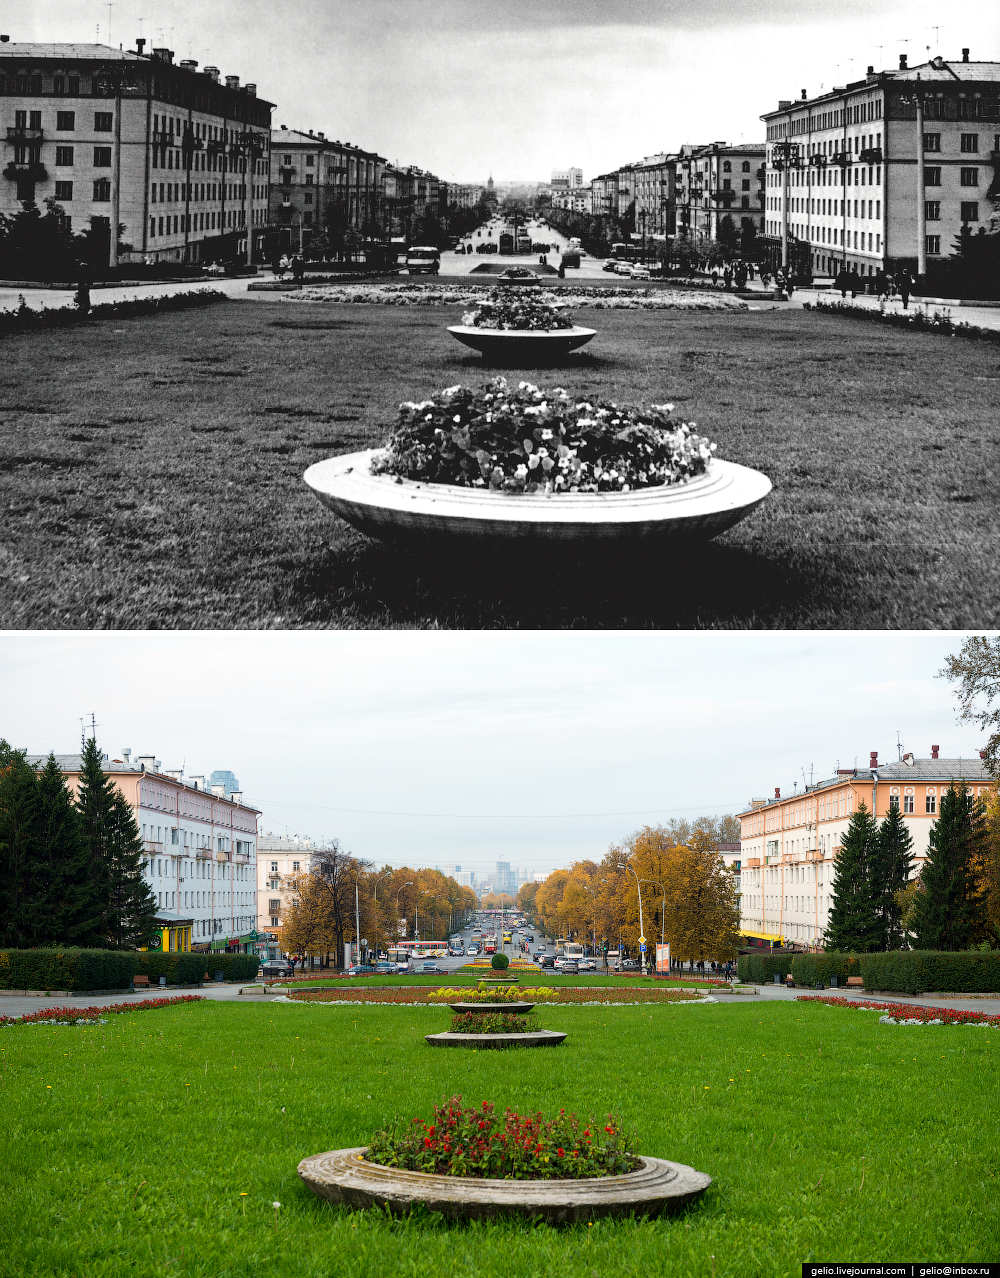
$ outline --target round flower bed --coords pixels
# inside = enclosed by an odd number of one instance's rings
[[[453,1005],[457,1001],[462,1001],[468,1004],[489,1004],[516,1003],[529,998],[534,1003],[555,1000],[557,991],[549,987],[509,987],[479,988],[475,989],[451,987],[442,987],[430,992],[427,997],[429,1002],[439,1002]]]
[[[595,334],[594,330],[575,326],[565,309],[551,299],[517,296],[510,291],[493,290],[489,299],[463,316],[463,324],[449,327],[448,331],[458,340],[483,354],[487,361],[528,366],[562,357],[590,341]]]
[[[714,459],[714,445],[697,433],[694,424],[671,419],[671,404],[652,405],[647,409],[571,398],[561,387],[548,392],[524,381],[515,388],[499,377],[476,391],[457,384],[428,400],[401,404],[396,431],[385,449],[332,458],[310,467],[304,477],[322,502],[360,530],[376,537],[417,536],[528,544],[573,541],[633,550],[635,544],[714,536],[741,520],[766,498],[772,484],[760,472]]]
[[[551,1120],[540,1113],[522,1115],[509,1109],[499,1116],[488,1102],[465,1110],[459,1095],[437,1107],[430,1122],[419,1119],[375,1134],[369,1146],[335,1151],[302,1160],[297,1171],[319,1197],[351,1207],[376,1207],[405,1215],[418,1202],[451,1218],[492,1218],[512,1213],[559,1224],[604,1216],[653,1214],[696,1198],[712,1183],[710,1177],[689,1167],[633,1153],[616,1117],[585,1122],[564,1111]]]

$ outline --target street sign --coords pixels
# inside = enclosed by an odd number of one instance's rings
[[[646,943],[646,939],[644,935],[640,935],[639,942],[640,946],[644,947]]]
[[[642,944],[640,947],[641,953],[645,953],[647,948],[645,944]]]

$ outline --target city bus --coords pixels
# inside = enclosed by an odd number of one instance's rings
[[[434,941],[427,941],[406,940],[393,943],[388,947],[388,957],[391,962],[406,962],[413,960],[442,958],[447,957],[448,949],[448,940]]]

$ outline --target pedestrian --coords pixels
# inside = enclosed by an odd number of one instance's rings
[[[846,299],[846,291],[850,284],[850,276],[846,269],[843,265],[836,275],[834,283],[835,287],[841,291],[842,298]]]
[[[771,272],[765,267],[760,270],[760,279],[762,286],[766,291],[769,287],[771,282]]]
[[[852,300],[856,298],[857,292],[863,288],[863,286],[856,266],[852,266],[850,274],[850,287],[852,296]]]
[[[732,291],[733,273],[731,266],[727,263],[724,269],[723,275],[724,287],[726,291]]]
[[[565,279],[565,267],[561,258],[558,270],[558,277],[561,279]]]
[[[914,280],[908,268],[902,267],[897,273],[895,281],[896,286],[901,298],[903,309],[908,309],[908,303]]]
[[[88,314],[91,308],[90,288],[93,280],[93,273],[89,264],[82,259],[77,261],[77,291],[75,297],[75,303],[79,311],[84,315]]]
[[[304,275],[304,260],[301,254],[296,254],[291,263],[292,269],[293,280],[301,287]]]
[[[717,269],[713,269],[711,275],[712,282],[713,288],[717,287],[719,278],[719,273]]]
[[[875,278],[875,291],[880,301],[884,301],[888,293],[888,277],[885,271],[880,267],[876,273]]]

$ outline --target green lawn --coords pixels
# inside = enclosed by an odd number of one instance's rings
[[[432,1051],[421,1036],[447,1026],[447,1009],[247,1006],[207,1003],[113,1017],[101,1029],[30,1027],[2,1030],[0,1090],[5,1185],[0,1274],[119,1278],[123,1275],[235,1278],[424,1275],[694,1275],[719,1278],[798,1277],[802,1261],[980,1261],[994,1255],[998,1232],[997,1185],[1000,1163],[988,1119],[1000,1105],[993,1030],[880,1026],[873,1015],[809,1004],[542,1009],[542,1024],[570,1032],[562,1048],[514,1054]],[[636,1131],[638,1150],[691,1164],[714,1177],[705,1198],[679,1217],[558,1229],[515,1223],[454,1226],[424,1215],[396,1222],[323,1204],[299,1183],[295,1168],[304,1155],[365,1142],[368,1132],[394,1118],[429,1114],[432,1103],[458,1091],[470,1102],[619,1115]],[[276,1231],[271,1201],[282,1203]]]
[[[462,307],[398,308],[235,301],[200,311],[82,324],[71,330],[7,337],[0,383],[0,627],[13,628],[468,627],[692,627],[977,628],[1000,623],[1000,569],[995,526],[1000,408],[995,346],[903,332],[797,311],[714,313],[585,312],[599,333],[586,354],[558,371],[511,370],[510,375],[628,401],[671,401],[717,443],[719,456],[760,468],[776,487],[760,511],[713,544],[622,570],[563,559],[531,565],[400,553],[365,540],[323,509],[302,483],[302,473],[315,459],[380,443],[391,429],[397,403],[458,382],[484,381],[482,365],[445,333]]]

